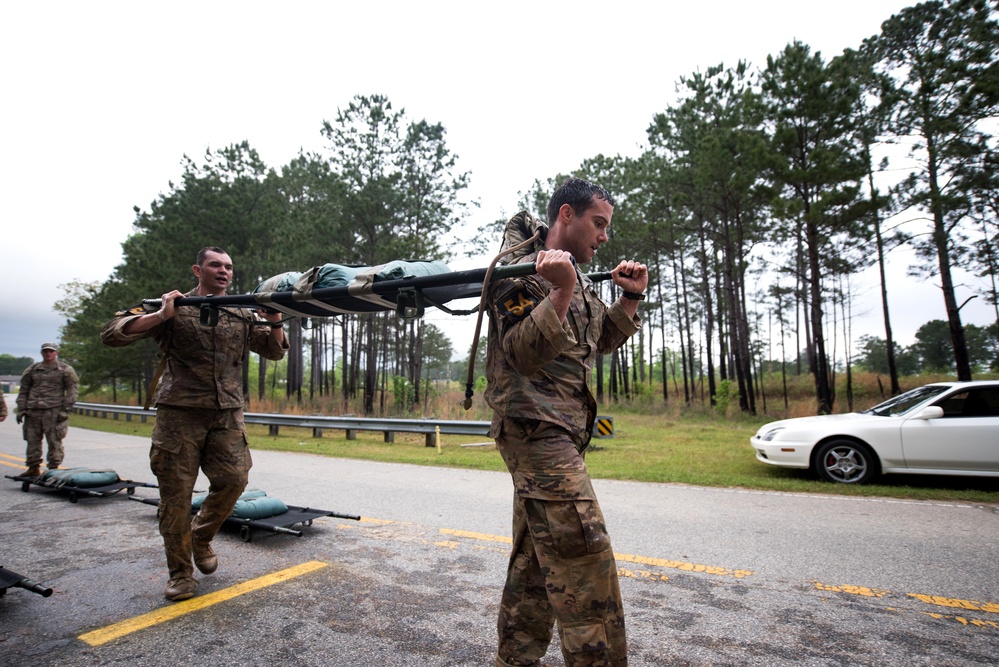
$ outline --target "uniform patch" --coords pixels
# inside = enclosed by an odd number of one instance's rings
[[[515,321],[520,321],[527,317],[530,313],[538,304],[538,300],[525,289],[523,288],[514,292],[505,294],[497,305],[499,314],[505,318]]]
[[[115,313],[115,317],[120,317],[128,315],[143,315],[154,311],[147,311],[144,306],[141,304],[134,307],[124,310],[120,310]]]

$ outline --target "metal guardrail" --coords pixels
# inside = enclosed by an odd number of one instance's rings
[[[346,440],[355,440],[357,431],[382,431],[385,442],[394,442],[394,434],[398,432],[426,434],[425,443],[428,447],[436,446],[436,433],[458,435],[475,435],[488,436],[489,421],[415,419],[389,419],[350,417],[335,417],[316,415],[289,415],[258,413],[244,413],[244,422],[249,423],[267,425],[271,435],[277,435],[280,427],[312,428],[314,437],[321,437],[325,429],[346,431]],[[77,402],[72,410],[81,415],[118,418],[123,414],[127,422],[137,415],[144,424],[150,416],[155,416],[155,407],[147,410],[141,407]]]

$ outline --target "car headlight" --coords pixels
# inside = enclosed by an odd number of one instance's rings
[[[768,431],[762,435],[761,440],[769,442],[773,440],[779,432],[785,430],[785,427],[778,427]]]

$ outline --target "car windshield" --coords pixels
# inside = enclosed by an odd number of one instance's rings
[[[871,414],[879,416],[892,416],[905,414],[921,403],[950,389],[947,385],[927,385],[901,394],[862,412],[862,414]]]

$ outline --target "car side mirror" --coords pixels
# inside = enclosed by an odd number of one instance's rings
[[[926,420],[940,418],[944,416],[944,411],[942,407],[938,406],[928,406],[915,415],[915,419],[921,419]]]

